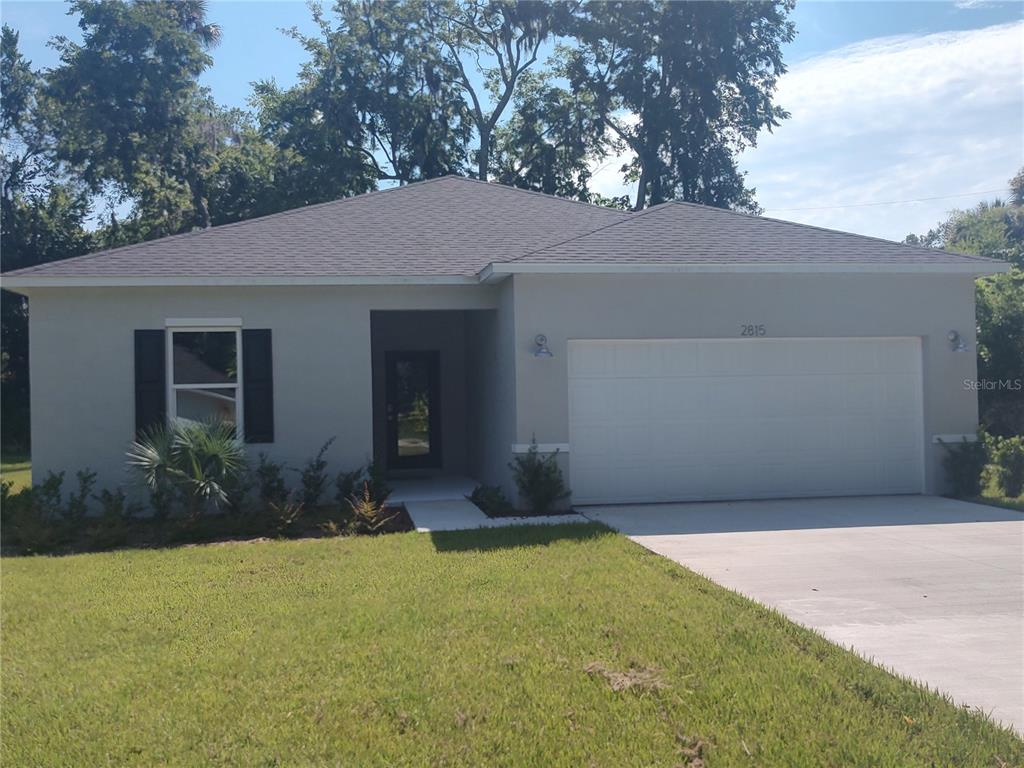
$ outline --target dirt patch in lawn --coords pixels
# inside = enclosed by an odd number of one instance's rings
[[[605,679],[614,691],[654,692],[668,688],[668,684],[657,669],[652,667],[632,666],[624,671],[618,671],[610,668],[601,662],[594,661],[587,665],[584,670],[588,675]]]

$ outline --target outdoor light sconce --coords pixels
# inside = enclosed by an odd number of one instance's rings
[[[542,334],[537,334],[534,338],[535,349],[533,351],[534,357],[541,358],[552,358],[553,354],[548,347],[548,341],[546,335]]]
[[[947,334],[947,338],[950,344],[952,351],[956,352],[965,351],[967,348],[967,344],[956,330],[952,330]]]

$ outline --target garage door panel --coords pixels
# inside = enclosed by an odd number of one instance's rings
[[[920,344],[916,339],[743,340],[575,341],[569,343],[570,444],[570,480],[577,503],[776,497],[811,495],[921,492],[922,452]]]

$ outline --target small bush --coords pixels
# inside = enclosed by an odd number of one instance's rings
[[[288,493],[284,479],[285,465],[271,460],[261,452],[255,473],[260,500],[266,508],[270,509],[275,505],[281,505],[288,499]]]
[[[562,472],[557,462],[558,450],[546,457],[541,457],[535,440],[532,440],[528,453],[516,457],[509,465],[513,472],[515,482],[521,496],[529,506],[531,512],[538,514],[548,514],[556,503],[568,497],[570,492],[565,485]]]
[[[24,489],[11,495],[9,485],[4,489],[3,506],[3,543],[27,554],[37,554],[51,552],[66,541],[73,527],[63,524],[62,487],[64,473],[50,472],[42,483]]]
[[[83,470],[76,473],[78,484],[77,490],[69,496],[66,506],[63,511],[64,519],[70,523],[80,523],[86,516],[88,512],[88,500],[95,485],[97,474],[88,470]]]
[[[63,513],[63,497],[62,488],[65,472],[54,473],[50,470],[42,483],[33,485],[30,489],[26,489],[28,493],[27,500],[41,519],[48,522],[55,522]]]
[[[123,490],[119,488],[112,492],[107,489],[103,489],[94,497],[100,504],[101,512],[94,525],[92,532],[92,547],[98,549],[109,549],[125,545],[128,541],[130,520],[141,511],[138,506],[129,502]]]
[[[476,487],[467,498],[490,517],[504,517],[513,515],[515,511],[514,506],[505,495],[503,489],[499,486],[480,485]]]
[[[944,442],[940,442],[946,452],[943,463],[950,495],[957,498],[972,498],[981,494],[982,474],[988,459],[988,448],[985,440],[980,438],[975,442],[969,442],[965,437],[961,443],[951,445]]]
[[[373,460],[368,465],[366,471],[366,476],[370,486],[370,491],[373,498],[380,500],[382,504],[384,500],[391,495],[392,489],[387,485],[386,471],[384,467],[380,462]]]
[[[300,472],[302,491],[302,504],[307,508],[311,509],[317,506],[328,482],[328,477],[326,473],[327,463],[323,457],[335,441],[336,437],[331,437],[321,447],[315,457],[309,460]]]
[[[337,474],[335,481],[336,492],[335,497],[340,507],[344,510],[349,509],[349,502],[352,496],[356,494],[357,490],[364,479],[365,470],[362,466],[356,469],[349,471],[342,471]]]
[[[121,488],[117,488],[113,492],[107,489],[103,489],[93,497],[100,504],[101,518],[116,518],[127,520],[137,516],[142,510],[138,505],[129,501],[125,493]]]
[[[994,439],[991,460],[994,467],[995,478],[1002,493],[1009,497],[1019,497],[1024,489],[1024,436]]]
[[[351,528],[354,533],[361,534],[375,534],[380,533],[399,516],[401,510],[385,508],[386,496],[375,496],[373,484],[369,479],[363,482],[363,489],[361,494],[354,494],[349,501],[352,512]]]
[[[224,488],[225,497],[224,508],[233,517],[238,518],[249,512],[251,508],[248,502],[250,492],[255,484],[251,472],[245,471],[229,478],[225,481]]]

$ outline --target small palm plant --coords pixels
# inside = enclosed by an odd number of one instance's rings
[[[141,438],[133,443],[128,452],[128,464],[143,480],[155,498],[167,498],[174,490],[179,493],[184,502],[188,517],[195,520],[209,504],[217,506],[228,501],[228,489],[246,469],[246,459],[243,443],[237,438],[233,424],[218,420],[203,422],[180,420],[167,427],[158,427],[143,434]]]

